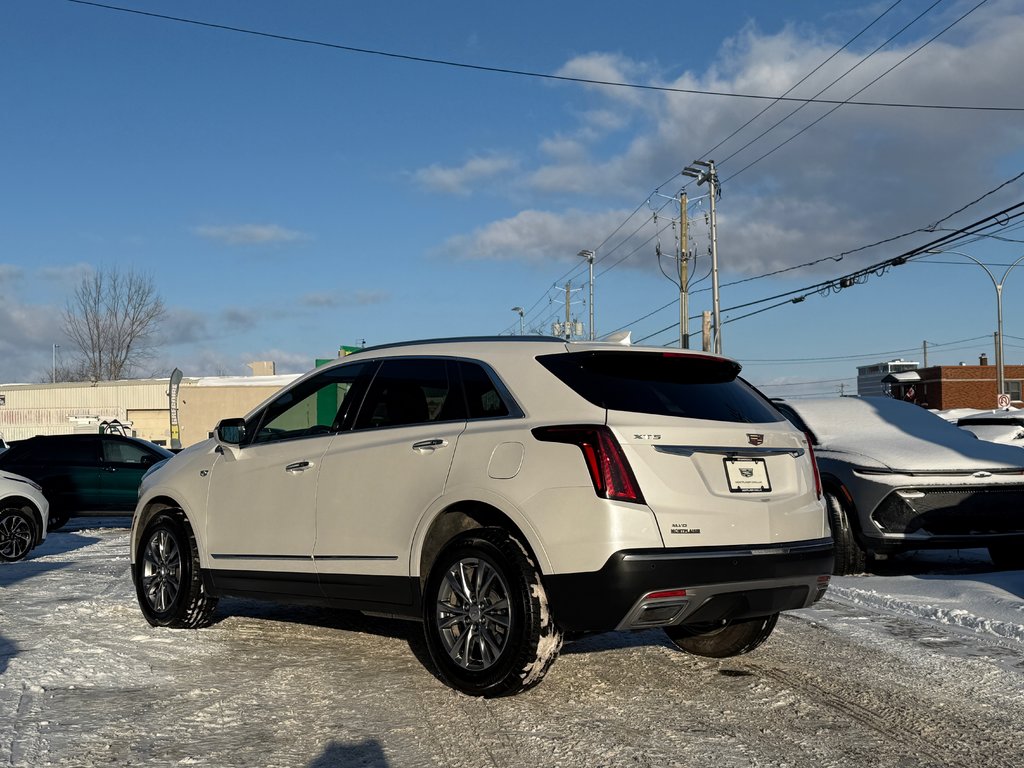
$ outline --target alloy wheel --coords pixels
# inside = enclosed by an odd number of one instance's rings
[[[488,669],[496,663],[508,643],[512,622],[508,586],[498,571],[485,560],[477,558],[463,558],[454,563],[448,570],[438,592],[435,614],[436,625],[447,653],[456,664],[468,671],[480,671]]]
[[[31,549],[33,538],[33,531],[29,522],[20,514],[11,514],[0,519],[0,554],[4,559],[13,561],[21,558]]]
[[[180,590],[182,564],[180,550],[173,536],[167,530],[157,530],[149,540],[143,554],[142,573],[143,590],[147,601],[153,610],[160,613],[167,611],[174,603]]]

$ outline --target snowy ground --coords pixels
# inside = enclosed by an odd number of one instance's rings
[[[222,600],[217,625],[197,632],[153,629],[140,617],[128,573],[127,518],[76,519],[22,563],[0,566],[0,765],[25,766],[391,766],[845,766],[1019,765],[1024,747],[1024,572],[992,573],[980,551],[884,563],[882,575],[836,579],[829,597],[815,608],[783,616],[771,640],[751,655],[719,661],[687,656],[669,645],[660,631],[593,636],[567,646],[542,685],[518,697],[490,701],[464,697],[444,687],[421,662],[425,656],[417,625],[311,608],[282,607],[237,600]]]

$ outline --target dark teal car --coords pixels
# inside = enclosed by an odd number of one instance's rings
[[[173,456],[171,452],[145,440],[109,434],[72,434],[49,436],[38,436],[12,444],[9,449],[0,454],[0,469],[28,477],[40,485],[50,505],[50,531],[59,528],[73,515],[87,511],[106,511],[129,512],[134,510],[142,475],[153,465]]]

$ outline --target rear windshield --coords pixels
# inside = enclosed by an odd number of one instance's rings
[[[740,368],[736,363],[723,359],[668,353],[590,351],[539,356],[538,361],[564,383],[591,403],[610,410],[728,422],[763,423],[784,421],[784,417],[762,396],[742,379],[737,378]]]

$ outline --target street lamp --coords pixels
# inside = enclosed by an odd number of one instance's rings
[[[51,383],[55,383],[56,379],[56,360],[57,350],[60,345],[55,343],[52,346],[52,370]]]
[[[524,335],[524,315],[525,311],[522,307],[518,306],[511,307],[511,311],[518,313],[520,320],[520,336]]]
[[[588,260],[589,272],[589,338],[592,342],[595,338],[594,327],[594,280],[593,269],[595,257],[595,252],[591,250],[580,250],[577,255]]]
[[[978,259],[968,254],[953,250],[930,250],[926,253],[935,254],[954,254],[966,258],[980,266],[988,275],[996,291],[997,309],[997,342],[996,349],[997,381],[997,395],[1005,392],[1004,362],[1003,351],[1003,326],[1002,293],[1003,284],[1014,267],[1024,261],[1024,254],[1009,266],[1004,273],[1001,280],[997,282],[995,277],[989,268]]]

